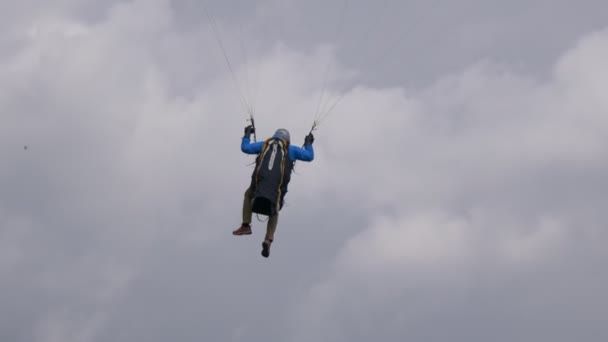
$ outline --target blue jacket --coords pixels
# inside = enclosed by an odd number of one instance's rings
[[[289,158],[293,161],[299,160],[308,162],[313,161],[314,157],[314,152],[312,144],[305,145],[303,148],[289,144]],[[241,151],[247,154],[259,154],[262,150],[265,141],[260,141],[251,143],[249,137],[243,137],[241,144]]]

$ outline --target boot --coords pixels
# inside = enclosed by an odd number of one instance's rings
[[[266,238],[262,244],[262,246],[263,248],[261,253],[263,257],[268,258],[270,253],[270,248],[272,241],[267,239]]]
[[[248,235],[252,234],[252,232],[250,224],[247,224],[243,223],[238,229],[232,232],[234,236],[235,235]]]

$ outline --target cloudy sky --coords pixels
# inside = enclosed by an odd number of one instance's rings
[[[597,0],[434,1],[295,0],[51,0],[0,1],[0,335],[1,342],[369,341],[558,342],[608,340],[608,226],[608,96],[608,3]],[[252,159],[238,150],[249,107],[254,110],[260,139],[280,127],[289,128],[294,143],[301,144],[316,115],[336,104],[315,133],[315,161],[297,164],[269,260],[259,256],[266,223],[254,221],[252,236],[234,237],[230,232],[239,226],[243,193],[248,185]],[[225,62],[218,38],[231,62],[233,75]]]

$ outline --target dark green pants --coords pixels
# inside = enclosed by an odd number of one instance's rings
[[[242,214],[243,218],[243,223],[251,223],[252,219],[252,191],[251,187],[246,190],[244,195],[243,212]],[[266,239],[272,241],[274,240],[274,236],[277,227],[279,214],[279,208],[276,209],[276,214],[268,219],[267,226]]]

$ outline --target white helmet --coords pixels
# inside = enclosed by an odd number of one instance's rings
[[[277,129],[274,135],[275,138],[280,138],[285,140],[288,142],[290,142],[290,134],[288,130],[283,128]]]

